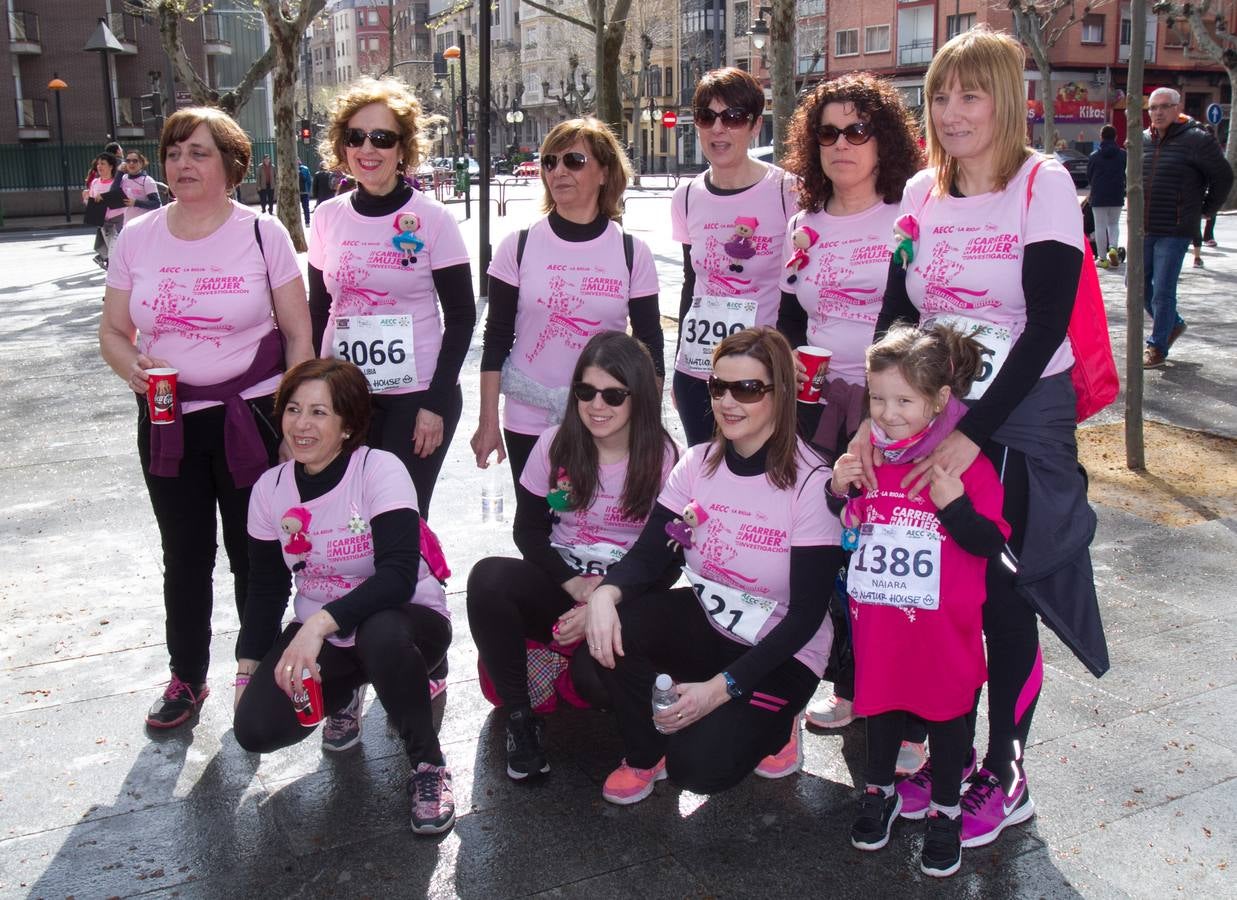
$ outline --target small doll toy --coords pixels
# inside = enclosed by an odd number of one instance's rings
[[[752,240],[759,223],[755,217],[745,216],[736,217],[734,225],[735,231],[733,237],[723,245],[723,249],[733,261],[728,268],[732,271],[741,273],[744,269],[741,261],[751,259],[756,253]]]
[[[912,215],[902,215],[895,223],[894,228],[893,260],[904,269],[908,269],[914,258],[915,244],[919,236],[919,225]]]
[[[817,241],[819,237],[818,233],[809,226],[804,225],[795,229],[792,235],[791,241],[796,250],[784,267],[791,270],[786,282],[793,284],[797,281],[799,271],[806,267],[810,260],[808,251]]]
[[[421,226],[421,221],[417,214],[410,212],[402,212],[396,215],[394,222],[394,228],[398,233],[392,240],[394,247],[403,254],[401,265],[406,267],[416,263],[417,259],[416,254],[424,249],[424,241],[415,233]]]
[[[703,507],[696,500],[691,500],[686,504],[680,518],[675,519],[665,525],[665,530],[670,539],[666,544],[673,549],[678,545],[690,550],[694,545],[694,529],[708,520],[709,516]]]
[[[556,481],[556,489],[549,492],[546,499],[550,508],[556,512],[564,512],[568,510],[571,500],[572,483],[565,468],[561,467],[557,470]]]
[[[298,572],[306,567],[306,558],[313,546],[305,534],[311,521],[311,513],[303,507],[293,507],[286,511],[281,518],[281,528],[289,539],[283,550],[288,554],[299,558],[292,568],[292,572]]]

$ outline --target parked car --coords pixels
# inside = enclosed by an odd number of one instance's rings
[[[1087,187],[1089,182],[1087,173],[1089,158],[1079,151],[1072,149],[1059,149],[1054,152],[1055,157],[1066,169],[1070,175],[1076,187]]]
[[[765,145],[748,149],[748,156],[756,160],[767,163],[774,163],[774,147],[771,145]]]
[[[515,167],[514,174],[520,177],[540,177],[540,166],[538,161],[524,161]]]

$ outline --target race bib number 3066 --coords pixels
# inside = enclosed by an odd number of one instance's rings
[[[939,609],[941,545],[940,535],[928,530],[901,525],[863,524],[860,528],[858,549],[852,554],[847,577],[847,590],[855,602],[934,610]]]
[[[708,374],[712,366],[712,354],[714,347],[729,335],[755,325],[758,301],[714,296],[695,297],[683,322],[681,338],[681,355],[690,372]]]
[[[412,317],[408,315],[373,316],[347,316],[336,319],[332,347],[335,358],[345,359],[357,365],[365,375],[372,391],[378,392],[394,388],[414,386],[417,382],[413,337]]]

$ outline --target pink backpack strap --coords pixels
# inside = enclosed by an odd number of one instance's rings
[[[1026,191],[1026,205],[1028,208],[1031,201],[1032,193],[1032,188],[1035,177],[1038,171],[1045,161],[1042,157],[1033,167],[1028,177]]]

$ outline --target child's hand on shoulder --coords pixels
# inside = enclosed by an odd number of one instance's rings
[[[846,453],[837,458],[833,470],[833,492],[838,496],[845,496],[851,486],[861,487],[863,474],[862,463],[858,456],[850,453]]]
[[[931,499],[938,509],[942,509],[964,494],[963,484],[960,478],[950,474],[938,464],[932,466],[929,491]]]

